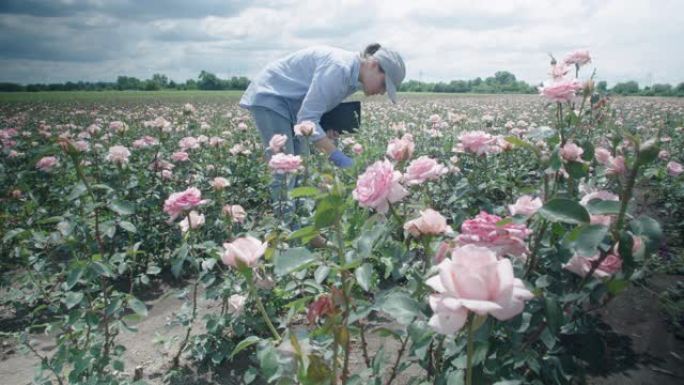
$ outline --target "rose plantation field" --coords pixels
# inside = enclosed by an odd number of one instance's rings
[[[397,106],[378,98],[363,99],[362,129],[338,138],[338,147],[355,159],[352,169],[337,169],[315,150],[296,157],[278,153],[268,159],[248,113],[237,106],[238,92],[173,92],[49,93],[0,95],[0,300],[0,383],[75,384],[185,383],[372,384],[592,384],[629,383],[625,370],[642,383],[680,383],[683,373],[684,263],[684,100],[675,98],[621,98],[594,93],[590,77],[572,71],[578,78],[545,86],[540,95],[487,95],[401,94]],[[271,201],[269,185],[274,178],[297,179],[297,187]],[[297,127],[297,139],[308,145],[307,123]],[[316,249],[308,241],[325,239]],[[283,144],[272,141],[274,152]]]

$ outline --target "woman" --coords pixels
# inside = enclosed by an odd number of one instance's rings
[[[336,106],[349,96],[361,88],[366,95],[387,94],[392,102],[396,103],[396,92],[405,75],[405,65],[399,54],[376,43],[368,46],[361,54],[333,47],[321,46],[303,49],[267,65],[249,86],[240,100],[240,106],[249,110],[260,133],[264,147],[268,150],[269,142],[275,134],[285,135],[288,139],[282,150],[286,153],[299,155],[304,147],[293,131],[294,125],[306,121],[314,122],[316,127],[311,139],[315,147],[326,154],[331,162],[338,167],[347,168],[353,164],[353,160],[336,148],[335,144],[325,133],[319,123],[322,115]],[[282,178],[275,177],[271,189],[272,197],[276,198],[280,196]],[[294,186],[294,178],[292,178],[289,188]]]

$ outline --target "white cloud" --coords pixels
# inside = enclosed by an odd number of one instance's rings
[[[268,62],[297,49],[316,44],[328,44],[359,51],[368,43],[377,41],[397,49],[405,57],[408,78],[435,81],[492,76],[496,70],[508,70],[521,79],[534,84],[544,80],[548,71],[549,52],[560,58],[575,48],[589,48],[599,77],[612,83],[632,79],[643,85],[653,82],[684,82],[684,51],[678,41],[684,33],[680,15],[684,14],[684,2],[673,0],[572,0],[560,1],[516,0],[474,1],[410,0],[376,1],[346,0],[268,1],[252,4],[238,2],[216,14],[211,13],[218,3],[213,1],[199,2],[186,19],[181,12],[166,10],[157,19],[146,4],[145,17],[124,18],[125,8],[109,6],[104,1],[96,7],[71,5],[68,14],[50,14],[52,9],[21,15],[0,9],[0,57],[4,65],[0,81],[20,81],[113,80],[121,74],[148,78],[154,72],[164,73],[176,80],[194,78],[203,68],[222,76],[242,75],[253,76]],[[92,58],[83,56],[92,51]]]

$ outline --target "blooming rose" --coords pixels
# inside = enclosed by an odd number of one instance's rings
[[[123,133],[127,131],[129,126],[125,123],[120,121],[111,121],[109,125],[109,129],[118,133]]]
[[[404,176],[404,179],[408,185],[413,185],[420,184],[428,180],[435,180],[448,172],[448,169],[443,165],[439,163],[435,160],[426,156],[421,156],[410,163]]]
[[[607,165],[610,161],[612,157],[612,156],[609,150],[608,150],[604,148],[600,147],[595,149],[595,157],[598,163],[599,163],[603,165]]]
[[[588,50],[576,50],[564,58],[563,62],[568,65],[573,65],[581,66],[591,62],[591,57]]]
[[[479,215],[473,219],[465,220],[461,227],[461,234],[457,237],[457,241],[461,244],[472,244],[486,247],[496,252],[497,256],[502,257],[507,254],[520,257],[528,252],[525,239],[532,232],[523,224],[508,223],[503,225],[496,224],[503,218],[481,211]]]
[[[212,181],[211,183],[212,187],[216,190],[221,190],[225,188],[226,187],[230,186],[230,182],[225,178],[221,177],[215,177]]]
[[[611,157],[607,165],[606,174],[609,175],[623,175],[627,173],[627,169],[625,164],[625,160],[623,156],[617,156],[615,157]]]
[[[675,177],[681,174],[684,170],[683,166],[679,163],[675,161],[669,161],[667,165],[667,171],[669,175]]]
[[[286,135],[276,134],[274,135],[273,135],[269,142],[269,148],[273,154],[280,152],[282,148],[285,144],[287,142],[288,138]]]
[[[120,165],[124,165],[128,163],[128,159],[131,153],[125,146],[116,145],[109,148],[108,154],[106,158],[109,161]]]
[[[492,151],[491,146],[496,142],[496,138],[482,131],[468,131],[470,132],[465,132],[458,136],[459,141],[462,146],[464,151],[479,155],[483,155]]]
[[[560,155],[564,160],[569,161],[581,161],[581,156],[584,152],[582,148],[571,142],[567,142],[560,150]]]
[[[357,155],[361,155],[359,154],[363,153],[363,147],[361,144],[357,143],[356,143],[352,146],[352,151]]]
[[[670,156],[670,153],[666,150],[660,150],[658,154],[658,158],[662,160],[668,160]]]
[[[196,109],[192,104],[188,103],[186,103],[183,107],[183,113],[186,115],[190,115],[196,113]]]
[[[189,136],[191,137],[185,137],[180,140],[178,144],[182,151],[186,151],[190,149],[196,149],[200,148],[200,143],[197,138],[193,137]]]
[[[561,267],[583,277],[584,277],[588,274],[592,267],[592,263],[600,258],[600,253],[592,257],[587,257],[575,255],[565,264]],[[609,254],[596,269],[593,274],[595,277],[600,278],[608,277],[614,274],[620,270],[622,266],[622,260],[614,254]]]
[[[408,232],[415,237],[418,237],[422,235],[438,235],[444,233],[448,234],[452,232],[452,229],[448,226],[445,218],[437,211],[430,209],[421,211],[421,216],[415,219],[409,221],[404,224],[404,230]]]
[[[185,233],[190,229],[195,229],[201,227],[205,222],[205,216],[202,214],[198,214],[196,211],[192,210],[185,219],[182,220],[179,224],[182,232]]]
[[[294,126],[294,132],[296,136],[303,136],[307,137],[312,135],[314,133],[315,129],[316,126],[314,122],[310,121],[304,121]]]
[[[355,189],[352,194],[354,199],[358,201],[360,206],[374,209],[381,213],[386,213],[389,208],[389,203],[394,203],[404,198],[409,193],[400,183],[402,177],[400,172],[393,169],[393,165],[387,160],[374,162],[375,163],[367,168],[365,172],[358,177]]]
[[[273,155],[269,163],[269,168],[277,174],[294,173],[298,171],[302,168],[302,160],[300,156],[290,154],[278,153]]]
[[[36,168],[44,172],[50,172],[59,163],[57,158],[53,156],[46,156],[42,158],[36,163]]]
[[[238,268],[242,265],[246,265],[248,267],[253,267],[266,250],[267,244],[262,242],[255,238],[250,236],[242,237],[230,243],[224,243],[223,246],[225,251],[222,256],[222,260],[224,264]]]
[[[246,213],[243,207],[239,205],[223,205],[222,212],[226,215],[231,217],[234,223],[243,223],[246,218]]]
[[[540,95],[556,102],[566,102],[572,99],[577,91],[582,89],[582,84],[575,79],[571,80],[563,80],[551,83],[540,88]]]
[[[195,187],[191,187],[182,192],[174,193],[169,196],[164,203],[163,211],[171,216],[170,221],[172,221],[179,216],[182,212],[203,204],[207,202],[207,200],[201,200],[201,191]]]
[[[415,145],[413,141],[407,137],[405,137],[400,139],[396,138],[391,139],[388,144],[387,148],[386,155],[392,159],[398,162],[407,160],[412,156],[414,151]]]
[[[539,197],[533,198],[528,195],[523,195],[516,200],[515,204],[508,206],[512,216],[519,214],[524,216],[529,217],[535,214],[537,210],[541,208],[543,204]]]
[[[179,152],[174,152],[171,157],[172,160],[175,161],[180,162],[184,162],[189,160],[189,155],[187,152],[183,151],[177,151]]]
[[[438,293],[430,295],[429,302],[434,314],[429,321],[429,325],[439,333],[453,335],[463,327],[467,319],[468,310],[480,315],[490,314],[500,320],[510,319],[523,311],[525,301],[533,298],[533,294],[527,289],[522,281],[514,277],[513,270],[510,260],[506,259],[498,260],[496,254],[487,248],[471,245],[467,245],[453,250],[451,257],[443,260],[438,266],[439,274],[428,279],[425,283]]]

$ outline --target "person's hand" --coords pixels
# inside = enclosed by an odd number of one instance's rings
[[[329,160],[336,166],[342,168],[350,168],[353,164],[353,160],[338,149],[335,149],[329,156]]]

